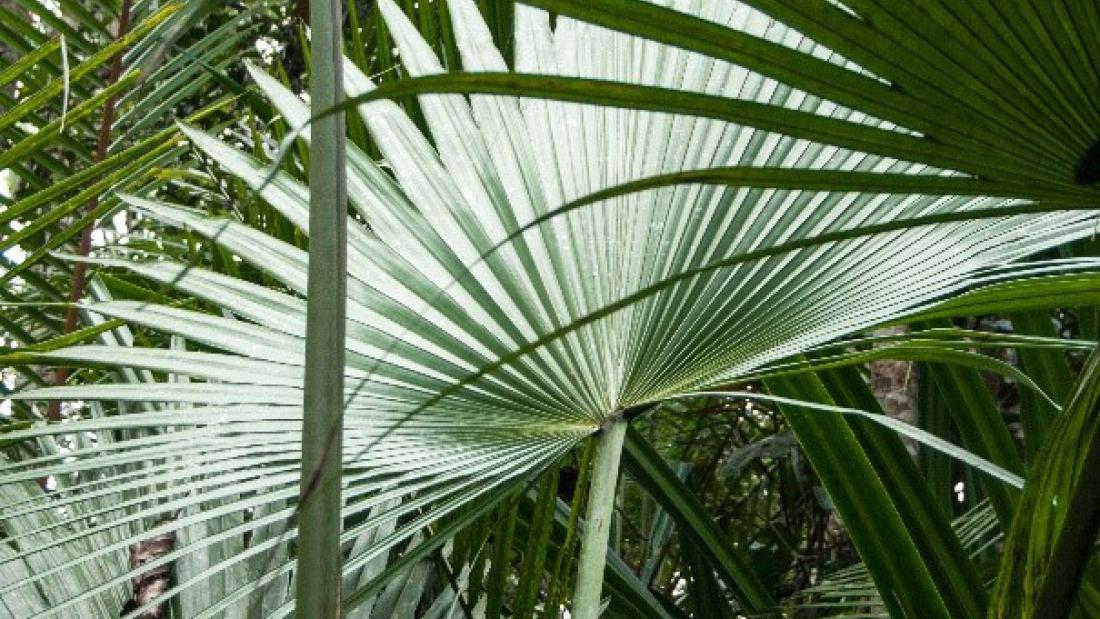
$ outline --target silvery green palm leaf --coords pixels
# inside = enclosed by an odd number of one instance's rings
[[[344,467],[348,595],[355,602],[375,585],[355,578],[427,524],[463,505],[489,505],[624,411],[723,384],[835,338],[907,315],[979,284],[1012,278],[1028,255],[1092,233],[1096,214],[1082,209],[962,220],[959,213],[1019,206],[1019,199],[920,193],[918,181],[958,180],[956,172],[719,119],[493,95],[424,94],[418,99],[432,137],[424,137],[400,107],[386,100],[364,101],[357,109],[384,157],[380,163],[349,147],[349,260]],[[1,465],[0,486],[8,489],[51,474],[74,480],[51,496],[31,493],[0,508],[0,522],[9,534],[2,565],[22,577],[0,584],[0,600],[60,579],[96,577],[43,613],[63,616],[115,586],[172,561],[187,561],[168,595],[187,596],[186,616],[288,616],[298,490],[307,254],[245,225],[147,197],[125,199],[145,215],[206,237],[275,279],[279,291],[183,264],[103,256],[96,260],[177,288],[223,310],[218,314],[132,301],[95,302],[89,311],[187,339],[187,349],[82,346],[37,356],[40,362],[102,365],[168,373],[188,380],[71,386],[24,393],[21,398],[173,404],[7,432],[4,440],[50,442],[54,436],[132,430],[127,439]],[[767,111],[799,110],[824,121],[874,128],[904,141],[914,131],[816,97],[739,66],[568,19],[517,6],[516,71],[649,85],[752,103]],[[561,206],[602,190],[662,174],[712,168],[905,175],[915,190],[905,194],[690,184],[625,193],[558,212]],[[307,186],[198,130],[186,129],[190,141],[307,233]],[[448,1],[465,71],[507,70],[472,0]],[[118,534],[116,542],[89,548],[90,537],[141,524],[146,536],[177,533],[172,552],[142,566],[86,568],[140,540],[142,534]],[[722,18],[730,26],[857,70],[852,64],[794,31],[739,6]],[[391,0],[380,3],[406,69],[413,77],[441,73],[440,62]],[[253,68],[252,77],[290,125],[305,126],[309,108],[275,80]],[[107,486],[129,492],[118,504],[78,516],[75,507]],[[371,92],[373,83],[349,63],[344,78],[349,97]],[[47,512],[62,519],[48,535],[25,524]],[[715,14],[732,2],[700,2]],[[44,567],[44,557],[60,551],[66,558]]]

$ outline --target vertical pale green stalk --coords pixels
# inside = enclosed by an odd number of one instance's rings
[[[614,510],[615,491],[619,473],[619,465],[628,422],[624,417],[618,416],[607,421],[597,439],[597,451],[589,494],[589,499],[579,558],[576,585],[574,592],[572,616],[578,619],[594,619],[598,617],[611,518]]]
[[[309,176],[310,194],[310,228],[301,487],[299,513],[299,554],[297,566],[297,616],[322,619],[337,618],[341,615],[340,497],[346,295],[346,204],[345,129],[343,113],[323,117],[313,123]],[[312,39],[311,111],[313,116],[336,105],[342,98],[341,0],[312,0],[310,16]]]

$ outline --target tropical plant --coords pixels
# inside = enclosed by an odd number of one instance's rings
[[[1096,9],[1067,1],[1046,14],[1021,6],[760,1],[653,4],[624,0],[536,0],[514,7],[515,45],[503,55],[473,0],[449,0],[434,18],[449,22],[463,72],[454,72],[447,40],[425,39],[400,6],[377,3],[407,78],[375,85],[351,59],[344,62],[345,111],[356,110],[370,136],[347,146],[348,218],[318,219],[320,202],[341,204],[338,187],[313,196],[292,167],[309,168],[315,188],[334,161],[333,76],[314,110],[275,77],[249,66],[251,78],[300,144],[281,141],[298,164],[268,160],[283,136],[277,121],[244,152],[199,128],[183,128],[192,145],[220,166],[207,189],[188,187],[205,205],[224,201],[222,172],[250,188],[281,218],[316,242],[319,226],[347,226],[346,338],[305,306],[336,301],[306,290],[338,264],[241,221],[170,203],[172,185],[136,185],[119,198],[149,221],[202,238],[264,279],[117,247],[80,261],[176,290],[176,304],[154,295],[118,302],[98,288],[82,307],[104,343],[9,355],[14,363],[109,367],[111,380],[22,391],[14,399],[90,401],[63,423],[35,420],[4,426],[7,456],[0,464],[1,598],[12,615],[118,616],[131,580],[171,564],[174,581],[164,596],[129,607],[123,616],[138,616],[171,598],[179,616],[290,615],[305,583],[294,561],[306,539],[335,540],[307,511],[314,480],[302,449],[320,445],[310,462],[334,453],[331,417],[303,442],[303,384],[326,361],[343,367],[342,500],[343,613],[362,616],[415,612],[434,565],[448,584],[426,613],[500,616],[513,538],[526,539],[522,573],[512,592],[513,613],[596,617],[606,590],[613,615],[669,616],[689,612],[663,602],[607,547],[622,464],[676,528],[696,616],[775,613],[781,604],[660,454],[627,424],[643,415],[666,415],[686,400],[778,406],[851,537],[864,568],[879,594],[860,588],[854,607],[880,606],[894,616],[971,617],[1032,608],[1037,598],[1067,609],[1085,576],[1097,519],[1050,513],[1048,497],[1069,493],[1075,506],[1089,491],[1080,469],[1093,455],[1096,361],[1086,364],[1074,397],[1062,350],[1093,345],[1041,333],[993,335],[940,322],[948,316],[1011,312],[1020,326],[1039,309],[1096,304],[1095,260],[1042,254],[1091,235],[1096,225],[1100,109],[1092,96],[1098,67],[1100,52],[1079,24],[1100,24]],[[977,471],[1013,557],[1036,553],[1019,573],[1005,563],[992,605],[986,589],[988,545],[963,544],[896,433],[922,442],[922,466],[943,471],[945,453]],[[943,439],[945,425],[920,429],[884,415],[855,367],[878,357],[927,363],[940,406],[947,405],[962,447]],[[1026,466],[976,370],[1008,375],[1031,399],[1022,412],[1030,452],[1052,472],[1019,493]],[[596,439],[578,464],[583,481],[567,506],[558,500],[559,470],[588,436]],[[127,556],[137,544],[168,536],[172,547],[143,563]],[[1020,349],[1026,371],[971,351],[980,347]],[[169,346],[137,346],[124,324],[169,336]],[[859,335],[878,326],[906,321],[919,327],[902,336]],[[327,327],[341,353],[307,353]],[[1051,557],[1066,561],[1058,583],[1041,579]],[[307,582],[333,583],[338,576],[317,571]],[[578,548],[576,577],[561,578]],[[1080,461],[1057,447],[1082,444]],[[315,45],[340,49],[315,29]],[[36,482],[48,476],[58,485],[48,494]],[[760,380],[767,393],[734,385]],[[1027,529],[1032,510],[1045,526]]]
[[[232,101],[232,93],[216,86],[225,68],[257,30],[256,15],[264,11],[263,5],[229,14],[219,25],[208,30],[189,27],[216,9],[208,1],[189,5],[124,2],[120,5],[88,7],[78,2],[63,2],[51,7],[44,3],[18,3],[0,8],[6,27],[1,46],[14,58],[0,75],[0,139],[5,146],[0,161],[5,187],[0,190],[3,264],[4,301],[36,303],[37,309],[25,310],[4,321],[5,331],[23,347],[76,330],[76,310],[58,311],[49,303],[80,300],[85,291],[84,266],[59,260],[50,253],[58,248],[86,255],[93,245],[111,241],[119,227],[135,232],[133,241],[140,244],[140,223],[126,219],[112,189],[139,190],[159,181],[157,168],[177,161],[183,152],[170,114],[196,119],[211,116]],[[115,218],[117,226],[95,226],[96,222]],[[25,379],[40,383],[44,378],[24,371]],[[50,381],[64,383],[64,370]]]

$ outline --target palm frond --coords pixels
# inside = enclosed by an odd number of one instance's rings
[[[382,164],[349,146],[348,294],[343,495],[347,577],[387,556],[428,524],[466,504],[492,500],[542,470],[622,411],[735,380],[818,345],[915,312],[976,286],[1028,272],[1026,257],[1093,232],[1094,210],[1045,211],[965,220],[968,210],[1017,207],[1017,197],[952,196],[914,191],[915,179],[976,175],[1014,186],[1027,181],[1077,204],[1097,195],[1067,178],[1081,136],[1039,143],[1053,154],[1049,170],[1021,158],[1019,137],[993,132],[1007,147],[990,154],[959,133],[968,109],[935,125],[906,126],[927,116],[893,116],[876,106],[869,115],[821,97],[798,77],[797,89],[742,58],[714,58],[577,21],[518,6],[515,71],[560,76],[553,81],[502,76],[497,94],[419,94],[430,141],[406,112],[348,61],[344,83],[383,158]],[[48,443],[76,431],[107,437],[117,429],[142,430],[119,441],[2,464],[0,488],[48,474],[75,480],[54,494],[34,493],[0,509],[3,525],[79,503],[107,483],[130,488],[134,497],[87,514],[66,515],[46,540],[18,533],[5,540],[4,568],[63,552],[64,558],[0,588],[4,597],[87,572],[85,566],[115,556],[135,539],[119,532],[140,522],[157,521],[143,535],[177,534],[172,551],[142,566],[105,569],[46,613],[65,614],[168,562],[208,559],[166,595],[189,595],[224,579],[199,616],[216,616],[263,602],[265,615],[288,616],[294,605],[283,593],[292,574],[300,460],[307,254],[243,223],[163,202],[152,190],[125,203],[165,225],[193,231],[271,277],[278,290],[173,261],[136,262],[128,257],[98,259],[193,295],[221,313],[126,301],[90,304],[88,311],[187,339],[195,350],[70,349],[50,353],[50,359],[107,364],[189,377],[189,382],[107,383],[21,392],[22,400],[75,399],[149,404],[147,408],[6,432],[6,440]],[[466,77],[442,76],[443,64],[394,3],[380,3],[406,72],[457,92],[478,91],[508,69],[475,5],[469,0],[447,2]],[[757,167],[906,176],[896,194],[689,183],[621,194],[546,218],[562,205],[632,181],[691,170]],[[865,85],[882,62],[860,66],[851,40],[835,40],[839,53],[738,3],[704,2],[702,14],[730,36],[826,63]],[[192,143],[308,235],[309,191],[299,180],[198,130],[185,130]],[[309,118],[304,101],[254,69],[254,79],[289,125],[301,128]],[[1054,139],[1091,118],[1085,105],[1059,122]],[[539,83],[546,99],[509,97]],[[372,596],[347,593],[354,602],[372,599],[374,581],[355,582]],[[594,93],[626,94],[600,107]],[[951,140],[936,143],[926,137],[941,128]],[[143,465],[140,476],[113,467]],[[100,535],[118,535],[111,543],[90,543]],[[946,216],[944,221],[908,222],[926,216]],[[208,550],[235,539],[229,551]]]

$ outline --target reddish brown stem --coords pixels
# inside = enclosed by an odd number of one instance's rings
[[[68,299],[70,304],[66,311],[62,334],[69,334],[76,330],[79,317],[78,311],[75,305],[85,294],[87,275],[87,265],[83,262],[75,262]],[[93,155],[93,162],[98,163],[106,158],[109,150],[111,133],[118,98],[118,94],[110,96],[104,103],[103,111],[98,133],[96,149]],[[123,0],[117,28],[116,38],[120,39],[128,33],[130,24],[132,0]],[[107,79],[107,86],[113,85],[121,78],[123,49],[112,58]],[[77,251],[79,256],[86,256],[90,253],[92,232],[94,228],[93,222],[82,230]],[[52,421],[60,421],[60,402],[52,400],[47,410],[47,418]],[[64,385],[68,376],[68,368],[60,367],[55,369],[53,380],[55,386]],[[98,207],[99,201],[98,197],[91,197],[85,206],[84,212],[92,212]]]

